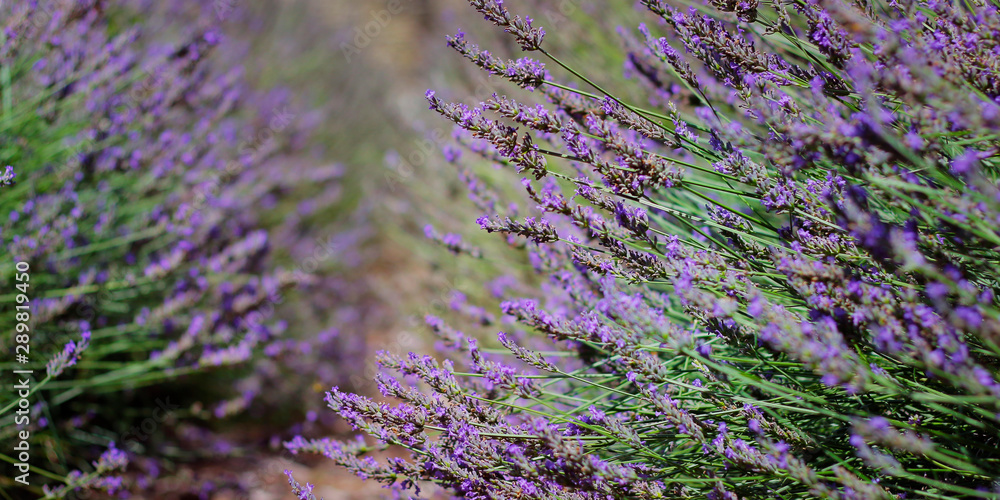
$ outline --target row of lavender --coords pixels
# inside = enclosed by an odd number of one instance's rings
[[[288,335],[281,314],[299,288],[319,285],[312,272],[331,267],[350,250],[352,236],[324,240],[308,229],[317,213],[337,203],[343,170],[307,153],[319,118],[295,109],[283,91],[262,92],[252,87],[242,73],[244,51],[227,37],[213,2],[107,2],[100,0],[0,2],[3,34],[0,52],[0,163],[12,166],[16,181],[0,191],[3,283],[13,283],[14,262],[30,263],[30,363],[19,366],[11,356],[0,361],[2,369],[35,368],[28,423],[13,424],[15,404],[8,390],[0,398],[1,442],[13,442],[20,431],[31,431],[30,486],[6,478],[2,486],[29,495],[59,498],[96,489],[111,493],[149,488],[172,462],[208,458],[232,452],[233,444],[205,431],[204,424],[245,411],[257,398],[276,405],[273,389],[283,395],[312,392],[309,388],[286,387],[283,358],[294,358],[296,368],[324,366],[315,379],[334,384],[334,330],[300,340]],[[12,349],[13,312],[0,318],[5,353]],[[252,24],[242,9],[226,9],[226,22]],[[15,300],[13,284],[0,293],[5,311]],[[284,252],[285,270],[276,266],[275,247]],[[285,419],[303,418],[298,406]]]
[[[610,67],[573,67],[545,48],[547,34],[528,17],[514,16],[500,0],[469,0],[472,6],[539,59],[507,60],[473,44],[460,32],[447,43],[481,69],[531,92],[492,96],[472,108],[427,93],[430,108],[457,124],[456,137],[472,157],[448,147],[446,158],[457,167],[483,217],[479,224],[524,253],[544,284],[502,287],[501,319],[477,312],[469,323],[503,331],[482,342],[434,317],[428,321],[450,351],[446,358],[382,353],[378,387],[399,404],[382,403],[333,388],[326,400],[333,410],[378,443],[296,439],[285,445],[292,451],[322,453],[361,476],[410,490],[432,481],[463,498],[641,498],[780,499],[1000,498],[1000,188],[997,156],[1000,134],[1000,6],[988,0],[703,2],[640,0],[649,26],[620,30],[626,68],[637,85],[628,89],[608,76]],[[525,199],[514,202],[490,166],[521,173]],[[411,458],[378,462],[364,454],[389,444],[409,449]],[[442,240],[455,253],[489,254],[450,235]],[[313,498],[312,487],[289,478],[299,498]],[[574,19],[594,26],[578,8]]]

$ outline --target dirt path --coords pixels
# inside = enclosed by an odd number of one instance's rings
[[[359,86],[367,78],[378,79],[371,84],[385,94],[385,102],[371,108],[376,120],[392,120],[427,110],[420,97],[429,85],[441,64],[439,55],[443,52],[445,28],[437,20],[448,15],[446,11],[468,7],[463,0],[375,0],[360,2],[341,0],[285,0],[295,8],[311,8],[317,22],[325,26],[330,38],[316,42],[340,49],[331,49],[326,63],[335,73],[352,74],[350,78],[337,78],[333,86]],[[279,454],[262,453],[256,457],[240,460],[229,460],[200,467],[197,473],[203,477],[222,475],[253,490],[249,497],[219,490],[209,496],[214,499],[267,500],[294,499],[283,471],[291,470],[298,482],[316,484],[314,495],[327,500],[366,500],[378,498],[389,493],[375,481],[363,481],[324,457],[310,457],[298,462],[280,458]],[[370,250],[378,255],[365,273],[368,287],[378,303],[385,305],[386,317],[377,328],[365,332],[370,358],[379,349],[418,351],[430,347],[412,333],[423,330],[411,323],[405,323],[398,311],[429,295],[429,290],[441,288],[427,262],[420,261],[411,251],[390,238],[379,238],[376,247]],[[370,92],[349,88],[328,88],[321,91],[331,93],[331,101],[341,94],[370,97]],[[404,150],[414,139],[405,136],[396,138],[388,147]],[[357,102],[342,110],[343,120],[356,120]],[[400,348],[400,332],[407,332],[409,341]],[[427,50],[428,39],[438,46],[437,50]],[[373,396],[374,386],[360,391]],[[354,151],[330,153],[350,156]],[[351,161],[340,156],[332,161]]]

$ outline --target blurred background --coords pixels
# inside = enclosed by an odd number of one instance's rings
[[[453,34],[457,24],[476,28],[488,37],[482,41],[514,49],[461,0],[404,0],[355,2],[336,0],[234,0],[221,8],[223,30],[246,47],[245,62],[249,79],[262,88],[286,87],[294,97],[293,107],[326,116],[314,139],[321,159],[344,166],[343,190],[339,199],[315,215],[310,242],[299,248],[277,248],[285,266],[295,267],[313,258],[325,282],[289,301],[279,314],[290,319],[290,329],[305,337],[333,329],[338,333],[321,350],[324,354],[305,369],[286,372],[277,396],[226,427],[224,434],[244,451],[221,461],[185,464],[159,482],[151,496],[170,497],[202,481],[233,486],[210,493],[213,498],[292,498],[283,470],[292,470],[300,482],[316,484],[315,494],[329,500],[375,498],[388,494],[378,482],[361,480],[321,457],[291,457],[276,445],[296,434],[349,438],[354,432],[325,407],[322,396],[331,385],[374,396],[375,352],[382,349],[397,353],[432,350],[433,339],[423,321],[426,314],[449,315],[457,291],[475,296],[483,291],[479,277],[490,273],[452,255],[426,238],[424,226],[433,223],[442,233],[477,228],[457,174],[442,159],[441,149],[450,142],[451,125],[428,110],[422,95],[430,88],[482,94],[487,80],[445,44],[445,35]],[[349,240],[335,246],[332,258],[314,258],[324,253],[322,244],[347,234]],[[462,206],[463,210],[449,211],[448,206]]]
[[[190,438],[210,440],[226,451],[207,460],[176,460],[141,494],[154,498],[183,498],[194,493],[213,498],[292,498],[283,470],[292,470],[300,481],[316,484],[316,494],[329,500],[374,498],[387,494],[379,483],[364,482],[320,457],[290,457],[279,444],[295,435],[349,437],[354,433],[324,405],[323,395],[332,385],[375,396],[375,352],[382,349],[398,353],[432,350],[433,339],[423,321],[426,314],[449,315],[458,293],[482,294],[481,277],[493,272],[455,257],[426,237],[425,226],[432,223],[443,232],[477,227],[456,173],[442,159],[441,149],[450,142],[451,125],[427,110],[423,95],[428,88],[449,88],[457,94],[488,96],[494,85],[445,45],[445,35],[453,33],[457,25],[475,26],[487,37],[483,42],[514,48],[482,22],[465,2],[442,0],[401,0],[356,2],[323,0],[213,0],[214,19],[228,38],[216,64],[238,64],[245,70],[248,81],[261,90],[286,89],[297,120],[313,120],[307,157],[292,161],[341,166],[343,175],[335,193],[310,199],[307,209],[294,194],[279,202],[273,221],[288,221],[282,210],[311,211],[299,234],[274,242],[275,264],[290,269],[304,269],[320,278],[310,286],[289,296],[274,315],[287,323],[287,336],[298,339],[322,338],[309,353],[302,352],[276,365],[247,408],[223,419],[191,425]],[[185,398],[184,407],[211,407],[211,394],[201,400]],[[223,392],[229,388],[218,379],[209,382]]]

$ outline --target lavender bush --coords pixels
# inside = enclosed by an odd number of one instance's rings
[[[310,273],[321,266],[277,268],[272,249],[276,238],[293,257],[320,245],[306,234],[311,214],[336,202],[342,167],[320,166],[303,154],[317,119],[290,106],[286,92],[258,92],[242,76],[238,52],[226,44],[211,2],[122,2],[45,0],[0,3],[0,138],[0,163],[8,165],[0,198],[3,290],[0,299],[8,311],[17,299],[13,276],[16,261],[30,264],[30,363],[18,365],[11,356],[1,364],[3,369],[35,369],[28,423],[13,424],[16,393],[7,390],[0,401],[1,439],[10,443],[21,429],[31,431],[32,461],[30,488],[7,477],[0,484],[18,494],[58,498],[96,488],[113,494],[150,485],[170,462],[226,455],[233,446],[193,422],[207,422],[242,412],[280,371],[275,362],[285,356],[315,358],[336,332],[301,341],[283,336],[286,326],[277,312],[296,287],[314,283]],[[12,350],[14,312],[0,318],[5,353]],[[208,377],[226,382],[222,392],[204,388]],[[289,197],[302,204],[287,208]],[[13,463],[5,449],[0,458]],[[198,446],[175,446],[193,440]]]
[[[457,125],[456,136],[471,158],[450,147],[444,156],[457,167],[481,213],[479,224],[525,254],[544,285],[499,287],[501,319],[479,315],[468,323],[503,331],[481,342],[434,317],[427,322],[451,351],[447,358],[381,353],[378,386],[394,405],[333,389],[327,395],[329,407],[376,442],[295,439],[285,445],[293,451],[321,453],[360,475],[418,495],[422,485],[434,482],[460,498],[780,498],[785,499],[1000,498],[1000,283],[1000,196],[997,155],[1000,126],[1000,11],[994,1],[843,2],[822,0],[796,2],[641,0],[646,23],[620,32],[628,86],[608,75],[608,68],[571,66],[546,48],[552,36],[528,16],[512,14],[499,0],[469,0],[472,6],[536,58],[507,59],[477,46],[460,32],[447,43],[478,67],[525,90],[490,97],[474,107],[451,103],[428,90],[430,108]],[[490,165],[523,174],[521,203],[514,202]],[[410,451],[410,457],[376,461],[364,454],[391,444]],[[457,237],[428,231],[457,253],[470,253]],[[298,498],[313,498],[312,488],[289,477]]]

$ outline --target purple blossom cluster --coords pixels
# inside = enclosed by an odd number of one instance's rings
[[[622,28],[627,75],[649,94],[649,105],[636,104],[624,79],[610,87],[607,67],[574,68],[552,53],[499,1],[470,1],[472,6],[573,80],[535,77],[543,62],[507,63],[457,36],[448,44],[483,69],[533,93],[495,95],[473,108],[426,93],[431,109],[453,122],[469,156],[447,155],[473,189],[481,226],[523,252],[542,281],[530,299],[500,290],[503,332],[478,339],[433,317],[432,327],[450,350],[445,360],[425,355],[382,356],[378,384],[386,403],[333,388],[326,401],[344,420],[379,443],[373,447],[322,440],[289,442],[289,449],[323,454],[361,476],[415,491],[428,480],[463,498],[782,498],[809,499],[997,498],[1000,491],[1000,301],[997,297],[1000,255],[1000,86],[1000,9],[994,3],[927,0],[862,4],[832,1],[784,3],[641,0],[647,17],[637,36]],[[533,175],[521,181],[525,197],[508,208],[480,194],[503,192],[471,174],[479,164]],[[412,454],[380,463],[363,453],[388,445],[405,447]]]
[[[282,397],[312,390],[279,386],[287,370],[316,366],[342,355],[336,329],[305,340],[291,336],[282,311],[289,296],[306,287],[319,294],[331,286],[313,276],[348,258],[365,233],[362,219],[355,230],[323,240],[310,230],[312,214],[339,201],[342,167],[318,164],[310,148],[318,116],[298,110],[285,89],[259,90],[244,75],[241,49],[219,24],[211,2],[121,2],[44,0],[0,3],[0,64],[3,68],[3,108],[0,112],[3,163],[0,232],[6,270],[21,261],[31,264],[31,359],[38,377],[29,425],[14,425],[6,409],[0,439],[8,441],[21,430],[30,430],[40,469],[44,482],[60,476],[65,481],[49,484],[48,497],[59,498],[92,488],[115,494],[140,491],[172,464],[160,460],[180,443],[195,440],[202,456],[225,455],[235,446],[204,427],[204,422],[245,412],[255,404],[277,404],[267,387],[281,387]],[[187,390],[224,373],[236,395]],[[141,422],[163,400],[173,405],[151,433]],[[329,367],[311,374],[324,385],[334,384],[343,375]],[[13,331],[11,313],[0,320],[5,331]],[[283,208],[292,197],[301,203],[295,210]]]

